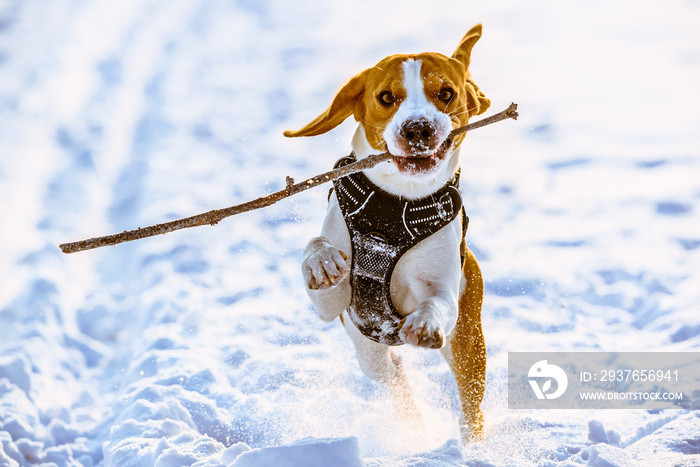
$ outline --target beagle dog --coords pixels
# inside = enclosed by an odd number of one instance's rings
[[[339,317],[354,345],[361,369],[369,378],[386,383],[398,411],[417,426],[423,425],[399,359],[392,346],[404,344],[440,350],[456,379],[462,406],[461,432],[465,442],[479,438],[483,430],[483,416],[480,408],[485,388],[486,353],[481,322],[483,280],[478,263],[465,242],[466,219],[458,189],[460,145],[465,135],[449,136],[452,130],[467,124],[470,117],[485,112],[490,103],[473,80],[469,70],[471,50],[483,33],[480,23],[469,30],[451,57],[436,53],[390,56],[353,77],[341,88],[326,111],[298,131],[285,131],[287,137],[312,136],[328,132],[352,115],[359,124],[352,141],[353,156],[339,164],[387,151],[394,157],[358,174],[335,182],[320,236],[311,239],[303,252],[302,270],[308,293],[322,320],[329,321]]]

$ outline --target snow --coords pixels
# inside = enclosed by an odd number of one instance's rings
[[[0,12],[0,258],[0,466],[398,466],[557,466],[700,465],[700,416],[691,410],[507,410],[507,351],[697,351],[700,347],[700,228],[696,219],[700,205],[700,87],[700,6],[690,1],[488,2],[443,1],[425,9],[425,2],[384,0],[346,2],[211,0],[55,0],[51,2],[4,0]],[[395,421],[385,389],[362,376],[340,323],[324,323],[316,316],[303,290],[299,265],[303,244],[320,230],[328,189],[316,188],[274,206],[204,227],[90,252],[62,255],[57,244],[157,223],[239,203],[283,187],[287,175],[300,179],[325,171],[348,152],[354,121],[315,139],[288,140],[281,133],[301,126],[324,110],[343,81],[387,55],[432,50],[451,53],[464,33],[477,22],[484,23],[484,36],[475,48],[471,70],[496,112],[517,101],[521,117],[473,132],[464,142],[462,190],[470,219],[468,238],[481,263],[486,282],[484,325],[488,354],[485,440],[465,447],[458,442],[456,389],[446,365],[435,352],[402,347],[414,393],[429,429],[415,433]]]

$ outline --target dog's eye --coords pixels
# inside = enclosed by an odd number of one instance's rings
[[[381,104],[385,106],[389,106],[393,104],[396,100],[396,96],[392,93],[388,91],[383,91],[383,92],[379,94],[378,99]]]
[[[446,87],[441,89],[437,96],[440,101],[447,103],[453,98],[455,93],[454,93],[453,89],[449,88],[450,87]]]

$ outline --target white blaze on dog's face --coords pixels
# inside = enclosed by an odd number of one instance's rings
[[[422,176],[434,173],[444,160],[445,152],[439,150],[453,128],[448,108],[454,99],[454,91],[449,83],[439,77],[436,81],[440,84],[438,99],[446,105],[444,111],[440,111],[428,98],[426,87],[421,71],[423,60],[407,58],[402,63],[402,78],[399,84],[402,88],[399,92],[404,96],[398,104],[398,108],[382,134],[387,149],[394,157],[394,162],[400,173],[410,176]],[[396,97],[391,91],[383,91],[378,98],[382,102],[388,99],[395,103]]]
[[[421,197],[435,191],[453,177],[459,166],[458,156],[454,151],[462,142],[464,134],[449,140],[450,130],[466,125],[470,117],[484,112],[490,103],[474,82],[468,69],[472,48],[481,35],[481,25],[477,25],[468,32],[453,55],[449,57],[436,53],[388,56],[375,66],[356,75],[340,90],[327,110],[301,130],[284,132],[288,136],[313,136],[329,131],[352,114],[360,124],[353,140],[353,150],[359,159],[370,154],[388,151],[394,157],[387,163],[380,164],[364,172],[375,184],[388,191],[407,198]]]

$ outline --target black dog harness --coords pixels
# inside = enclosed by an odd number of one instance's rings
[[[334,189],[351,238],[352,250],[352,260],[350,277],[352,293],[351,303],[347,311],[350,318],[363,335],[376,342],[388,345],[402,345],[399,334],[404,318],[392,303],[389,285],[394,268],[403,254],[423,240],[446,226],[456,218],[462,209],[462,199],[458,188],[459,174],[438,191],[426,197],[415,200],[406,200],[382,190],[371,182],[361,171],[334,181]],[[336,168],[355,162],[356,157],[352,154],[336,162]],[[469,220],[463,215],[463,236]]]

